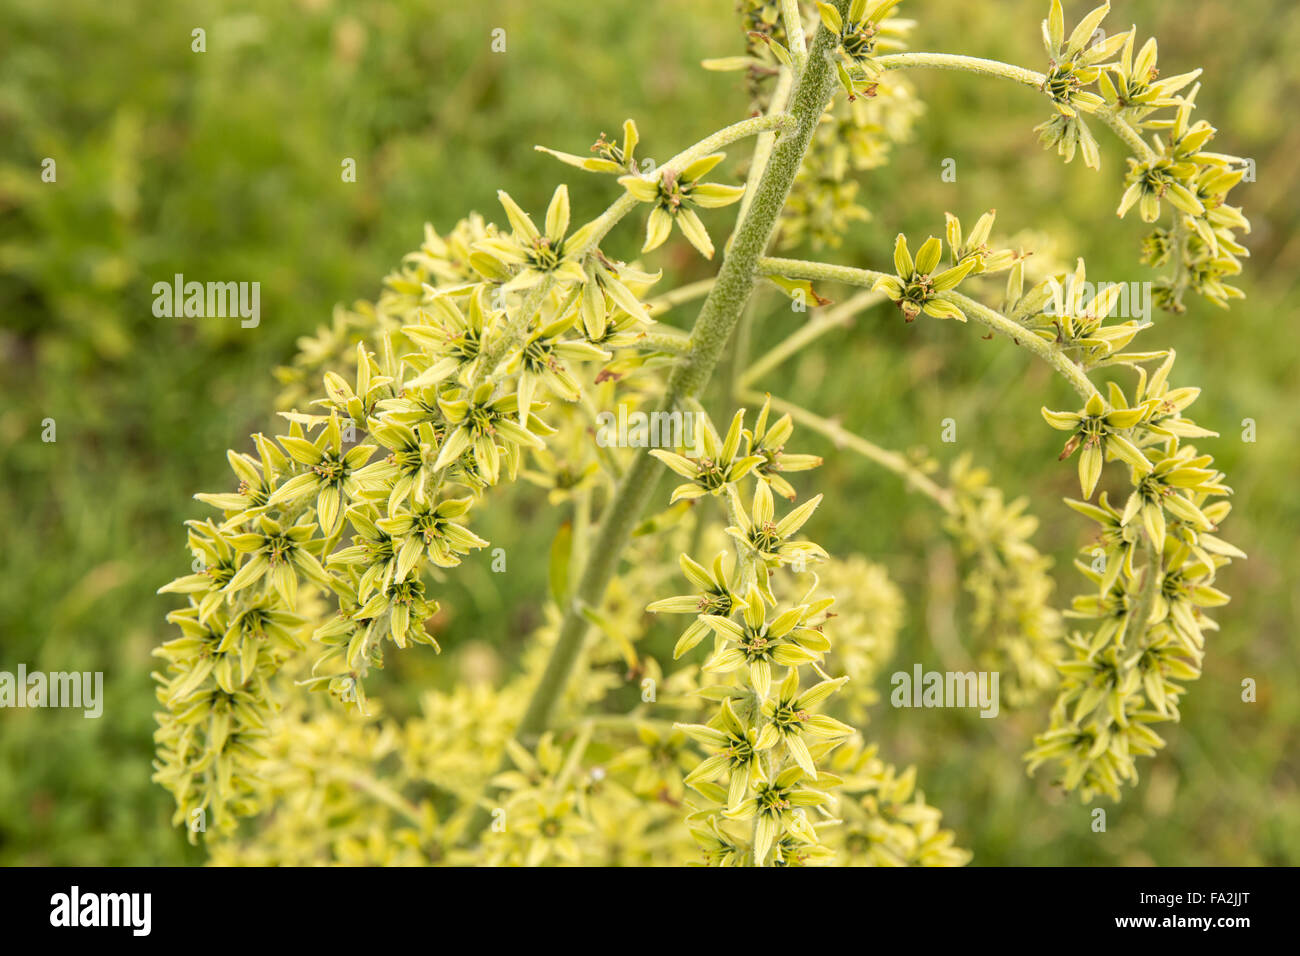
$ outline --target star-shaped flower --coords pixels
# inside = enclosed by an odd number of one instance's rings
[[[739,200],[744,192],[744,187],[702,182],[702,178],[726,156],[722,152],[697,159],[679,171],[665,167],[649,177],[633,175],[621,177],[619,181],[635,199],[655,205],[647,221],[646,241],[641,251],[647,252],[659,247],[668,238],[675,222],[696,249],[707,258],[713,258],[714,247],[705,227],[692,207],[711,208],[729,205]]]

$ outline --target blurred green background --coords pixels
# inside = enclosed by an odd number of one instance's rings
[[[153,591],[189,566],[181,522],[204,511],[189,496],[229,484],[223,450],[272,425],[273,371],[337,304],[375,296],[381,279],[420,239],[424,221],[444,230],[471,209],[498,219],[495,190],[505,186],[527,209],[540,209],[559,180],[573,189],[576,222],[613,198],[610,185],[533,152],[534,142],[576,152],[632,115],[642,129],[641,156],[667,156],[748,110],[736,75],[703,72],[699,59],[742,52],[732,0],[484,0],[471,4],[299,0],[277,4],[8,0],[0,13],[0,453],[0,669],[105,671],[105,716],[90,721],[63,711],[0,711],[0,864],[159,864],[202,860],[169,825],[170,797],[150,782],[153,658],[172,600]],[[1300,864],[1300,722],[1295,531],[1300,525],[1295,291],[1300,131],[1292,123],[1300,76],[1300,9],[1280,0],[1115,2],[1107,27],[1157,35],[1165,73],[1205,67],[1198,113],[1220,128],[1216,148],[1255,159],[1258,179],[1233,193],[1253,222],[1244,303],[1225,313],[1197,300],[1184,317],[1159,316],[1139,344],[1180,350],[1176,380],[1206,389],[1192,415],[1223,436],[1208,443],[1238,494],[1226,536],[1251,555],[1222,575],[1231,602],[1165,752],[1141,763],[1142,784],[1109,810],[1108,833],[1091,833],[1089,808],[1024,775],[1019,754],[1045,715],[1042,711],[985,722],[970,712],[878,710],[868,731],[888,760],[917,763],[924,790],[980,864]],[[970,450],[1011,496],[1027,494],[1043,523],[1036,544],[1056,557],[1061,601],[1079,585],[1068,563],[1088,528],[1059,502],[1074,487],[1073,467],[1055,462],[1061,436],[1044,426],[1037,409],[1070,404],[1063,385],[1017,350],[953,323],[903,323],[895,310],[876,309],[762,383],[887,446],[927,446],[943,463]],[[1139,279],[1140,223],[1115,219],[1123,155],[1103,129],[1100,175],[1038,149],[1032,127],[1048,117],[1040,97],[996,80],[951,74],[914,74],[928,111],[890,165],[865,177],[862,193],[875,218],[855,230],[835,258],[871,267],[888,261],[894,233],[938,233],[946,209],[968,221],[996,206],[999,233],[1044,229],[1065,261],[1084,255],[1091,279]],[[858,551],[887,564],[911,601],[895,665],[939,664],[930,634],[962,632],[965,606],[954,556],[933,507],[863,461],[831,454],[816,480],[828,499],[808,530],[833,553]],[[483,532],[513,549],[510,591],[502,594],[484,568],[466,568],[447,598],[453,631],[512,642],[536,620],[551,513],[520,495]],[[1040,69],[1043,2],[906,2],[903,13],[918,20],[911,47],[992,56]],[[153,317],[151,285],[180,271],[191,278],[260,281],[262,324]],[[664,287],[708,274],[698,256],[666,254]],[[389,680],[409,688],[438,675],[437,665],[398,661]],[[794,319],[787,310],[762,320],[755,341],[780,334]],[[942,419],[957,419],[958,443],[939,443]],[[1258,703],[1240,702],[1243,677],[1259,681]],[[614,252],[633,255],[637,237],[629,224]],[[57,161],[57,183],[40,181],[43,158]],[[943,158],[957,159],[957,182],[940,180]],[[1256,419],[1258,442],[1241,441],[1242,419]],[[357,183],[341,181],[342,159],[356,159]],[[44,418],[56,419],[57,442],[40,441]],[[493,29],[506,29],[507,52],[491,52]],[[193,29],[206,30],[206,53],[191,52]],[[1069,23],[1088,8],[1067,4]]]

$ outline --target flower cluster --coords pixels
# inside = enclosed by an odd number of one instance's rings
[[[218,519],[189,522],[195,571],[162,589],[186,595],[190,606],[169,616],[183,635],[158,649],[167,666],[159,675],[158,777],[178,799],[177,823],[199,810],[211,814],[218,831],[256,809],[258,754],[279,706],[274,679],[296,650],[309,642],[319,650],[314,666],[299,682],[366,711],[365,676],[383,663],[384,645],[438,644],[428,623],[439,608],[430,586],[437,571],[453,567],[488,542],[470,530],[473,507],[489,487],[517,476],[526,453],[541,451],[554,429],[541,418],[551,403],[576,404],[582,390],[576,370],[614,357],[604,346],[614,329],[633,330],[649,321],[638,296],[653,277],[601,255],[590,225],[571,232],[567,189],[558,188],[547,211],[544,231],[503,192],[509,234],[472,217],[443,239],[429,229],[424,246],[387,283],[386,295],[366,311],[372,337],[351,343],[351,319],[307,341],[288,381],[296,400],[305,374],[319,372],[324,386],[313,411],[286,411],[287,434],[253,437],[257,455],[230,452],[235,490],[197,496],[220,513]],[[617,344],[637,345],[635,334]]]
[[[730,682],[701,689],[701,694],[720,703],[708,723],[679,725],[710,754],[687,775],[686,782],[703,798],[687,818],[710,863],[788,864],[824,852],[813,816],[829,821],[832,798],[824,789],[831,781],[814,763],[852,733],[851,728],[817,711],[844,681],[825,679],[805,689],[800,668],[815,669],[832,644],[815,622],[834,601],[810,596],[789,606],[778,605],[770,587],[771,573],[793,564],[800,570],[826,555],[817,545],[793,539],[820,499],[811,499],[777,521],[771,489],[762,474],[748,469],[724,481],[719,489],[729,496],[734,525],[728,529],[739,550],[734,563],[719,554],[711,572],[685,554],[680,562],[697,593],[650,604],[650,611],[695,614],[695,619],[677,644],[679,657],[712,633],[713,652],[702,666],[703,673],[730,676]],[[740,449],[744,410],[735,415],[727,445]],[[739,485],[747,472],[753,477],[752,508],[743,503]]]
[[[844,822],[834,833],[834,846],[846,866],[964,866],[972,859],[972,853],[955,845],[955,834],[941,828],[942,812],[926,802],[924,794],[917,790],[915,766],[901,772],[878,757],[876,746],[866,747],[860,738],[854,738],[830,756],[830,769],[842,778],[841,791]]]
[[[1006,501],[982,472],[959,460],[944,490],[900,456],[859,440],[857,448],[938,500],[970,567],[976,626],[1016,705],[1059,684],[1050,724],[1027,756],[1030,770],[1053,761],[1066,788],[1114,796],[1162,741],[1152,725],[1177,718],[1185,683],[1199,676],[1219,570],[1242,552],[1217,536],[1232,490],[1197,441],[1214,435],[1185,416],[1200,390],[1169,384],[1174,352],[1128,352],[1143,322],[1111,320],[1123,292],[1110,286],[1090,295],[1082,261],[1071,277],[1030,270],[1023,255],[993,243],[991,210],[967,230],[949,214],[944,239],[895,243],[893,274],[770,258],[693,286],[711,297],[692,336],[655,321],[694,291],[647,298],[659,275],[609,257],[599,247],[622,216],[648,206],[644,251],[668,241],[675,227],[706,258],[715,250],[697,210],[752,200],[774,230],[745,243],[834,242],[864,212],[847,177],[878,163],[917,111],[895,67],[939,64],[1039,81],[1023,68],[936,54],[894,54],[910,24],[890,17],[898,0],[806,4],[740,0],[751,39],[747,55],[711,65],[745,68],[761,116],[725,127],[658,167],[636,157],[641,133],[629,119],[617,144],[601,134],[587,156],[545,149],[568,166],[613,178],[622,191],[603,215],[574,229],[567,186],[557,187],[539,224],[503,191],[504,227],[471,215],[443,236],[433,230],[387,279],[377,301],[339,310],[280,373],[283,427],[226,456],[234,475],[225,489],[195,497],[217,513],[187,524],[192,571],[160,589],[188,602],[167,617],[179,633],[159,647],[156,778],[176,797],[175,822],[209,835],[218,862],[643,865],[692,858],[716,865],[961,865],[969,860],[915,785],[915,772],[886,765],[843,718],[862,724],[901,623],[901,596],[881,567],[858,557],[839,563],[803,534],[823,498],[800,498],[789,476],[818,467],[820,457],[786,451],[797,421],[838,439],[842,428],[771,396],[749,426],[741,409],[720,433],[697,400],[760,276],[815,297],[810,282],[842,277],[885,293],[905,314],[979,322],[1047,361],[1080,393],[1080,408],[1042,412],[1077,462],[1082,497],[1068,504],[1099,527],[1078,566],[1090,584],[1065,616],[1079,627],[1066,638],[1023,500]],[[1092,42],[1107,7],[1095,9],[1067,37],[1057,1],[1043,27],[1050,67],[1040,83],[1058,113],[1043,131],[1048,143],[1097,165],[1085,114],[1115,130],[1134,153],[1121,210],[1175,217],[1146,241],[1147,259],[1176,268],[1157,298],[1177,309],[1187,288],[1226,302],[1247,222],[1224,198],[1241,177],[1236,158],[1204,151],[1214,129],[1191,121],[1195,73],[1158,81],[1154,40],[1134,55],[1134,32]],[[446,641],[445,576],[489,546],[481,509],[490,491],[521,478],[564,514],[545,569],[548,594],[510,676],[487,643],[454,642],[455,683],[423,694],[418,714],[397,722],[366,694],[367,680],[392,650]],[[619,405],[693,413],[694,442],[642,452],[591,441],[602,411]],[[731,144],[758,134],[745,186],[708,181]],[[656,459],[681,478],[664,509],[643,518]],[[812,134],[804,164],[767,162],[788,129]],[[955,292],[1008,270],[1001,311]],[[667,664],[658,659],[657,614],[687,614]],[[768,354],[782,360],[834,323],[818,318]],[[1132,369],[1136,383],[1093,385],[1092,371]],[[672,593],[673,553],[689,587],[645,607],[645,595]],[[236,819],[262,813],[255,837]],[[791,195],[778,218],[772,196]]]
[[[848,651],[839,658],[830,657],[833,644],[825,632],[834,598],[818,596],[817,575],[800,591],[795,578],[828,559],[821,547],[795,537],[821,500],[813,497],[778,519],[769,478],[761,468],[750,468],[723,483],[734,522],[727,530],[738,550],[736,559],[720,553],[708,568],[683,553],[679,563],[694,592],[653,602],[649,611],[695,615],[676,643],[675,657],[682,657],[711,635],[714,648],[701,667],[703,674],[728,678],[724,683],[702,687],[698,694],[718,707],[707,722],[676,725],[707,752],[684,779],[699,796],[691,801],[688,823],[708,863],[718,865],[809,865],[830,862],[835,856],[830,839],[822,834],[841,823],[834,813],[840,800],[828,790],[841,781],[824,767],[831,753],[854,734],[853,728],[827,713],[827,702],[853,677],[870,678],[873,661],[884,654],[871,636],[850,632]],[[735,416],[727,444],[735,449],[759,447],[769,409],[765,405],[754,431],[742,431],[743,410]],[[887,644],[897,626],[896,592],[885,590],[883,606],[895,619],[869,623]],[[858,673],[832,678],[824,671],[829,659],[840,659]],[[785,590],[799,593],[791,602],[779,599],[772,583],[778,575]],[[766,431],[788,438],[792,428],[785,417]],[[853,617],[848,622],[855,632],[866,623]],[[915,854],[901,851],[896,858],[900,863]],[[865,818],[873,815],[865,805],[856,808]],[[752,478],[752,493],[740,487]],[[941,862],[965,862],[956,856]]]
[[[1239,207],[1227,204],[1228,192],[1243,180],[1248,163],[1239,157],[1204,150],[1216,131],[1204,120],[1191,123],[1195,90],[1179,104],[1175,119],[1162,125],[1160,120],[1143,121],[1143,125],[1167,131],[1168,143],[1159,135],[1155,136],[1155,159],[1129,159],[1128,186],[1118,210],[1122,217],[1136,202],[1144,222],[1156,222],[1167,200],[1173,224],[1157,228],[1146,240],[1143,260],[1156,267],[1172,261],[1174,272],[1157,283],[1156,300],[1161,307],[1174,312],[1184,312],[1183,297],[1188,289],[1225,308],[1231,299],[1244,297],[1242,291],[1224,280],[1241,273],[1241,259],[1250,255],[1236,235],[1250,232],[1250,224]]]
[[[988,470],[972,466],[969,456],[963,455],[950,468],[950,485],[954,503],[945,526],[969,564],[963,583],[974,602],[971,623],[985,652],[982,656],[986,668],[1001,673],[1001,692],[1012,707],[1024,707],[1058,684],[1055,664],[1061,659],[1063,628],[1061,614],[1050,604],[1055,586],[1050,575],[1051,559],[1041,554],[1031,542],[1039,521],[1027,511],[1028,502],[1023,498],[1007,501],[1001,490],[991,485]]]
[[[1093,9],[1066,38],[1060,0],[1053,0],[1049,16],[1042,26],[1049,67],[1040,86],[1052,101],[1057,115],[1037,128],[1045,146],[1054,147],[1068,161],[1080,150],[1088,166],[1099,169],[1099,146],[1083,119],[1089,113],[1120,129],[1134,154],[1129,157],[1124,192],[1117,212],[1121,217],[1136,206],[1144,223],[1157,223],[1167,211],[1171,223],[1159,226],[1144,242],[1144,261],[1155,267],[1171,264],[1174,271],[1159,282],[1156,298],[1162,309],[1184,312],[1183,298],[1189,289],[1222,307],[1243,293],[1226,281],[1241,272],[1241,259],[1249,254],[1236,235],[1250,232],[1250,224],[1239,207],[1228,205],[1227,195],[1244,177],[1248,162],[1240,157],[1206,150],[1216,128],[1204,120],[1192,121],[1200,69],[1160,78],[1157,41],[1151,37],[1135,54],[1136,28],[1107,37],[1099,29],[1109,9],[1109,2]],[[1142,133],[1155,132],[1149,144]]]
[[[1021,261],[1014,264],[1008,279],[1004,311],[1030,329],[1037,337],[1058,347],[1074,362],[1083,368],[1089,369],[1132,359],[1135,355],[1122,352],[1143,327],[1139,320],[1109,321],[1117,307],[1127,302],[1130,311],[1139,307],[1133,300],[1134,286],[1125,284],[1102,285],[1089,297],[1085,263],[1079,258],[1074,272],[1068,275],[1050,275],[1025,292]]]
[[[1080,462],[1080,480],[1085,500],[1068,502],[1098,525],[1097,541],[1076,564],[1093,586],[1077,598],[1067,615],[1092,630],[1075,632],[1068,641],[1069,655],[1059,668],[1063,679],[1048,731],[1038,736],[1028,756],[1030,770],[1049,760],[1061,763],[1061,784],[1089,800],[1097,791],[1118,799],[1120,785],[1137,779],[1135,757],[1152,754],[1164,741],[1150,725],[1177,718],[1182,683],[1199,676],[1207,631],[1218,627],[1204,612],[1227,602],[1228,597],[1213,585],[1219,569],[1244,553],[1215,534],[1231,507],[1224,497],[1232,493],[1211,458],[1184,440],[1213,434],[1183,415],[1200,390],[1168,384],[1175,355],[1169,350],[1153,373],[1140,364],[1132,400],[1112,381],[1109,402],[1095,393],[1079,412],[1043,412],[1052,426],[1071,432],[1066,452],[1082,447],[1089,460]],[[1090,500],[1106,460],[1120,463],[1131,489],[1120,507],[1103,491],[1094,505]]]
[[[1085,88],[1098,82],[1108,65],[1103,62],[1124,44],[1123,34],[1094,42],[1096,31],[1109,10],[1108,2],[1090,12],[1075,27],[1067,39],[1064,34],[1064,18],[1060,0],[1053,0],[1049,16],[1043,23],[1043,40],[1049,68],[1041,84],[1042,91],[1049,97],[1056,112],[1052,119],[1036,128],[1044,147],[1055,147],[1066,162],[1071,162],[1077,150],[1082,152],[1085,164],[1094,169],[1100,167],[1099,146],[1080,113],[1094,112],[1104,105],[1103,98]]]

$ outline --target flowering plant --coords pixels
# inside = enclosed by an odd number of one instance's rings
[[[254,454],[229,451],[234,490],[196,496],[218,514],[188,522],[194,570],[162,588],[188,601],[167,617],[181,632],[159,648],[156,778],[176,796],[176,822],[206,835],[217,862],[551,863],[964,864],[969,858],[916,787],[915,772],[882,763],[861,730],[901,620],[901,597],[884,568],[857,556],[833,557],[803,533],[823,500],[795,487],[822,459],[786,449],[803,427],[897,474],[936,503],[965,555],[983,653],[1008,677],[1012,707],[1055,694],[1048,728],[1031,743],[1029,769],[1051,763],[1065,788],[1116,797],[1162,740],[1152,725],[1178,718],[1179,699],[1200,671],[1219,569],[1242,553],[1217,535],[1230,491],[1210,455],[1190,443],[1214,435],[1184,416],[1199,390],[1172,384],[1173,350],[1129,351],[1144,323],[1112,321],[1114,288],[1084,300],[1084,272],[1033,276],[1025,250],[998,244],[992,211],[915,244],[899,235],[885,270],[772,256],[805,240],[827,247],[864,216],[852,174],[881,164],[920,109],[905,74],[934,67],[1009,79],[1041,92],[1053,114],[1039,129],[1045,145],[1096,168],[1100,148],[1087,123],[1108,127],[1131,157],[1117,210],[1159,224],[1144,244],[1150,264],[1170,266],[1156,300],[1175,313],[1191,293],[1222,305],[1234,297],[1247,220],[1226,201],[1243,161],[1205,150],[1215,129],[1192,119],[1197,73],[1157,80],[1155,40],[1135,51],[1136,31],[1096,39],[1108,6],[1090,11],[1067,36],[1059,0],[1043,23],[1046,72],[961,55],[908,52],[897,0],[743,1],[747,51],[705,65],[744,72],[757,114],[724,127],[652,169],[634,158],[642,134],[629,119],[620,145],[600,136],[588,155],[538,148],[620,189],[603,214],[574,228],[567,186],[560,185],[538,221],[502,191],[503,225],[472,214],[443,235],[431,228],[372,303],[339,312],[283,370],[283,434],[253,436]],[[931,470],[754,384],[856,311],[892,300],[908,322],[933,318],[977,324],[1048,363],[1079,395],[1079,409],[1042,412],[1077,462],[1081,497],[1067,504],[1099,526],[1100,562],[1079,562],[1086,588],[1063,615],[1052,609],[1048,563],[1029,542],[1036,522],[966,457],[940,483]],[[383,717],[366,684],[388,655],[417,643],[437,650],[440,583],[489,543],[473,528],[496,488],[523,477],[570,517],[551,546],[549,603],[515,674],[496,686],[466,683],[425,693],[419,713],[403,722]],[[714,279],[657,293],[661,273],[601,249],[612,229],[645,211],[644,256],[679,232],[702,256],[722,259]],[[592,440],[598,414],[617,404],[692,424],[664,448],[610,447]],[[771,291],[822,311],[753,361],[746,333],[755,302]],[[731,367],[721,429],[701,402],[723,356]],[[661,615],[685,615],[670,661],[647,639]],[[737,209],[731,237],[719,246],[700,210]],[[725,150],[754,139],[742,182],[730,183]],[[1108,464],[1132,486],[1123,502],[1095,491]],[[689,334],[660,317],[703,298]],[[659,510],[644,516],[666,471],[679,481]],[[862,290],[834,307],[819,291],[840,284]]]

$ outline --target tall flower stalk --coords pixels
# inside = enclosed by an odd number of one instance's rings
[[[936,505],[973,567],[967,579],[989,658],[1011,671],[1014,707],[1055,691],[1049,726],[1028,754],[1030,769],[1052,762],[1064,787],[1116,797],[1162,740],[1151,725],[1177,718],[1185,683],[1199,676],[1220,569],[1242,553],[1217,535],[1232,489],[1197,442],[1214,434],[1185,416],[1200,390],[1170,383],[1174,352],[1130,349],[1147,324],[1116,319],[1114,290],[1084,296],[1085,268],[1036,276],[1026,253],[998,241],[992,210],[967,227],[950,214],[940,236],[898,237],[878,268],[776,257],[775,250],[806,238],[830,247],[864,214],[850,172],[879,165],[919,110],[902,71],[930,67],[1009,79],[1045,97],[1053,116],[1038,129],[1046,146],[1095,168],[1100,147],[1087,121],[1108,127],[1131,154],[1117,209],[1159,224],[1143,245],[1151,264],[1172,266],[1156,297],[1171,312],[1193,291],[1222,306],[1241,293],[1225,281],[1239,271],[1247,219],[1226,201],[1243,161],[1205,149],[1216,131],[1193,117],[1197,73],[1158,79],[1154,40],[1137,49],[1133,31],[1094,43],[1104,4],[1067,32],[1058,0],[1044,22],[1045,71],[954,54],[901,52],[911,24],[894,16],[897,0],[745,1],[746,53],[708,64],[744,72],[759,114],[724,127],[650,171],[635,158],[642,131],[629,119],[617,144],[601,134],[587,156],[544,147],[546,153],[623,190],[597,218],[576,224],[565,184],[535,217],[502,191],[503,226],[473,214],[443,236],[430,228],[373,305],[340,311],[284,370],[283,434],[253,436],[253,453],[230,451],[231,488],[195,496],[216,513],[187,524],[193,571],[161,589],[188,601],[167,617],[180,633],[159,647],[157,777],[177,798],[176,822],[237,848],[237,820],[272,808],[265,831],[286,858],[514,863],[644,862],[692,843],[707,863],[767,866],[842,862],[960,864],[967,860],[906,771],[882,763],[857,730],[874,698],[869,687],[898,631],[899,596],[883,569],[852,557],[842,564],[803,534],[823,496],[800,498],[795,484],[822,459],[786,450],[797,424],[894,473]],[[1098,526],[1080,565],[1087,587],[1062,616],[1051,607],[1048,563],[1030,543],[1036,521],[964,458],[941,480],[932,462],[890,451],[757,383],[861,311],[892,301],[903,320],[975,324],[1043,360],[1078,394],[1078,407],[1042,410],[1081,482],[1071,508]],[[400,728],[375,716],[366,687],[389,653],[418,644],[440,649],[439,584],[489,545],[476,519],[497,488],[523,478],[569,516],[551,547],[546,610],[515,676],[499,687],[428,693],[419,716]],[[714,278],[655,295],[661,273],[608,256],[601,244],[628,215],[645,212],[643,255],[680,233],[701,256],[722,259]],[[770,289],[817,308],[836,284],[860,289],[751,362],[746,324]],[[613,403],[694,425],[690,443],[626,451],[590,440]],[[690,586],[648,609],[691,618],[677,638],[671,672],[644,648],[646,596],[670,593],[671,553]],[[306,839],[283,821],[312,805],[332,808],[340,829]],[[728,427],[718,431],[700,401],[725,357]],[[321,766],[332,739],[350,760],[399,766],[391,784],[358,767]],[[756,136],[743,183],[726,183],[725,150]],[[735,230],[716,243],[700,210],[735,208]],[[662,510],[646,514],[665,469],[681,479]],[[703,298],[689,334],[660,318]],[[397,843],[361,830],[367,813],[386,815]],[[618,711],[613,691],[635,679],[643,702]],[[1126,478],[1129,490],[1112,501],[1106,472]],[[338,707],[367,729],[342,732]],[[837,597],[852,627],[837,629]],[[418,796],[429,782],[446,800]]]

